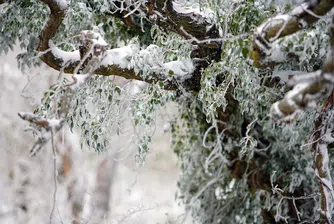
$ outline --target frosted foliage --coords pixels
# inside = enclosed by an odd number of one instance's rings
[[[273,46],[272,55],[276,54],[277,51],[281,51],[281,53],[285,59],[290,56],[292,60],[283,60],[286,62],[274,68],[281,71],[284,70],[291,70],[311,72],[320,69],[323,61],[325,59],[328,45],[328,35],[322,31],[326,29],[330,23],[330,15],[314,25],[314,29],[308,30],[304,30],[294,35],[289,36],[281,40],[276,42]],[[297,65],[295,62],[296,58],[299,62]],[[270,61],[273,58],[269,58]]]
[[[249,200],[247,179],[236,180],[232,192],[227,191],[232,176],[221,176],[228,168],[223,165],[228,158],[228,153],[234,150],[239,151],[239,156],[247,161],[252,159],[255,154],[268,156],[272,158],[260,166],[268,172],[276,171],[277,179],[284,177],[286,181],[282,191],[291,193],[301,190],[310,194],[317,190],[318,184],[314,178],[314,171],[312,165],[312,155],[309,150],[308,139],[317,113],[302,113],[298,121],[290,125],[274,123],[268,116],[268,112],[273,102],[281,97],[284,90],[280,83],[265,85],[263,84],[271,80],[271,70],[257,69],[251,66],[248,60],[249,46],[249,39],[233,35],[249,30],[250,19],[255,23],[263,21],[270,9],[260,8],[265,11],[260,13],[254,5],[243,2],[238,5],[237,10],[245,14],[234,19],[235,11],[231,2],[220,2],[228,7],[214,9],[225,13],[220,13],[220,20],[221,32],[231,36],[223,43],[222,61],[212,64],[202,72],[201,89],[198,95],[200,106],[191,107],[191,111],[182,111],[185,119],[176,121],[173,126],[174,137],[173,146],[182,161],[182,173],[179,183],[181,192],[180,196],[200,223],[230,223],[233,218],[235,223],[262,223],[261,208],[271,209],[279,207],[282,216],[288,216],[289,206],[286,200],[279,205],[280,198],[265,191],[257,191]],[[320,31],[326,29],[329,20],[321,20],[314,25],[315,30],[306,30],[285,38],[274,44],[272,58],[281,56],[286,62],[272,68],[275,70],[291,70],[312,72],[320,68],[328,45],[326,33]],[[224,143],[217,149],[217,136],[210,125],[214,123],[218,116],[216,108],[220,108],[226,111],[228,94],[232,94],[238,102],[238,112],[234,112],[229,121],[228,127],[240,127],[243,119],[255,122],[247,127],[247,132],[237,141],[227,138],[222,132],[219,136]],[[298,208],[305,220],[314,219],[314,202],[308,201],[305,205]],[[203,111],[208,124],[195,122],[202,119],[199,111]],[[297,55],[298,60],[286,60],[289,52]],[[270,139],[270,143],[262,140],[260,136]],[[284,3],[277,10],[284,12]],[[221,195],[217,197],[217,191],[224,191]],[[291,1],[292,5],[299,3]],[[246,206],[240,207],[240,203]]]
[[[228,103],[225,97],[228,91],[234,84],[234,79],[232,75],[226,76],[224,75],[222,63],[216,63],[211,67],[207,68],[203,74],[201,84],[201,89],[199,93],[199,100],[203,101],[204,112],[206,113],[207,121],[211,123],[212,115],[217,116],[217,108],[222,107],[224,111]],[[217,76],[222,76],[220,77],[225,79],[222,83],[217,86],[216,81]]]
[[[169,5],[177,12],[190,19],[199,19],[207,33],[215,32],[213,36],[220,35],[218,45],[216,40],[206,36],[199,40],[181,32],[184,27],[171,24],[175,33],[166,31],[164,16],[149,9],[149,1],[125,0],[121,1],[89,0],[83,1],[70,1],[64,22],[54,40],[64,50],[78,50],[74,37],[83,30],[90,29],[101,34],[109,45],[101,64],[111,70],[118,65],[126,73],[133,68],[136,77],[151,83],[146,85],[132,80],[117,86],[114,77],[90,76],[74,88],[64,88],[68,80],[62,80],[50,87],[36,113],[48,119],[57,118],[59,111],[66,113],[67,122],[72,129],[76,125],[81,128],[81,145],[85,144],[99,152],[109,149],[113,150],[112,133],[120,135],[124,132],[131,132],[128,142],[138,145],[137,161],[143,163],[150,150],[150,143],[155,131],[157,113],[165,110],[166,102],[175,101],[179,104],[179,116],[171,120],[171,129],[173,137],[172,147],[178,156],[181,169],[178,197],[182,199],[187,209],[199,223],[265,223],[263,212],[280,212],[274,218],[281,221],[293,222],[297,220],[287,218],[291,213],[291,201],[282,200],[282,196],[298,193],[305,195],[317,194],[319,188],[314,172],[309,140],[318,111],[302,112],[298,120],[291,124],[275,123],[268,114],[273,103],[283,98],[289,87],[284,80],[274,79],[273,75],[283,73],[287,76],[321,70],[328,46],[328,37],[325,31],[333,14],[321,17],[318,22],[294,34],[275,41],[265,50],[267,68],[255,68],[249,57],[255,28],[274,15],[282,19],[292,15],[281,15],[288,12],[302,1],[261,0],[178,0]],[[46,8],[33,3],[22,5],[25,1],[18,1],[19,7],[12,3],[1,9],[9,19],[4,23],[0,20],[0,51],[10,48],[17,37],[29,53],[18,57],[24,65],[32,62],[34,39],[45,19]],[[320,199],[316,196],[312,199],[297,205],[303,221],[314,220],[316,212],[315,205]],[[164,91],[165,83],[171,81],[179,84],[177,91]],[[34,27],[30,32],[22,22],[25,11],[31,18],[28,23]],[[205,51],[214,51],[221,42],[221,48],[216,52],[221,55],[211,59]],[[119,13],[123,19],[106,17],[103,13]],[[124,25],[126,17],[136,29],[128,29]],[[124,130],[124,123],[131,123],[134,129]],[[314,108],[321,108],[322,102],[314,101]],[[153,20],[162,24],[151,25]],[[263,31],[265,24],[256,30]],[[203,54],[208,57],[195,58]],[[15,25],[8,25],[11,19]],[[61,51],[51,51],[56,54]],[[302,26],[308,25],[303,21]],[[277,182],[280,186],[274,187]]]
[[[164,53],[164,58],[167,62],[190,57],[191,47],[192,49],[191,43],[178,35],[174,33],[168,33],[164,32],[156,25],[154,25],[151,30],[151,35],[154,40],[158,46],[162,48]]]
[[[160,111],[159,108],[167,106],[166,103],[174,100],[175,95],[171,92],[167,92],[161,89],[161,85],[158,84],[156,85],[149,86],[141,91],[141,92],[134,101],[131,107],[132,119],[134,123],[135,127],[136,143],[138,147],[138,152],[136,156],[137,161],[143,163],[150,148],[151,137],[155,134],[156,122],[157,113]]]
[[[75,125],[81,128],[81,145],[85,144],[99,152],[103,152],[112,146],[111,138],[113,133],[122,134],[125,122],[131,121],[134,127],[132,137],[129,142],[138,146],[138,150],[137,158],[139,162],[143,162],[149,150],[151,139],[155,129],[155,122],[158,110],[173,98],[173,92],[169,93],[161,89],[160,83],[146,87],[141,91],[142,85],[132,82],[128,82],[124,85],[118,86],[113,83],[115,78],[98,76],[91,77],[78,88],[64,89],[62,82],[51,86],[49,91],[45,93],[42,103],[35,112],[39,114],[43,117],[57,117],[57,111],[69,111],[67,122],[72,129]],[[60,100],[64,101],[69,100],[70,108],[64,108],[64,104],[60,103]]]
[[[135,71],[136,73],[140,73],[143,78],[146,79],[148,78],[151,72],[155,72],[156,74],[165,73],[163,65],[164,58],[162,50],[156,45],[149,45],[147,48],[142,50],[132,58],[132,60],[134,64]]]

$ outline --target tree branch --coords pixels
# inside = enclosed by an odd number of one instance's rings
[[[199,91],[201,76],[201,71],[205,69],[212,61],[219,61],[221,58],[221,48],[222,40],[220,36],[214,20],[214,12],[209,11],[208,9],[204,10],[199,8],[188,8],[178,3],[171,0],[150,0],[143,4],[131,13],[127,12],[129,7],[123,4],[123,8],[114,8],[111,15],[120,18],[129,28],[133,28],[135,17],[140,21],[142,14],[146,15],[146,19],[152,24],[157,24],[165,30],[175,32],[186,39],[191,41],[194,45],[194,49],[191,54],[192,59],[201,59],[199,60],[193,60],[196,68],[191,78],[188,78],[184,83],[185,89],[196,91]],[[117,7],[117,1],[114,6]],[[123,21],[126,19],[131,21]],[[125,18],[124,13],[127,17]]]
[[[334,6],[334,1],[330,0],[319,0],[317,1],[311,1],[304,3],[297,7],[289,13],[284,15],[279,15],[268,20],[257,28],[254,33],[252,44],[251,48],[250,57],[253,61],[253,65],[256,67],[265,67],[267,63],[263,62],[270,53],[271,45],[274,41],[282,37],[290,35],[295,33],[302,29],[307,27],[318,20],[322,16],[329,12]]]
[[[59,27],[63,20],[67,6],[66,1],[64,0],[64,5],[59,5],[57,0],[40,0],[49,6],[50,10],[50,15],[46,24],[40,34],[40,41],[37,49],[40,53],[41,60],[51,67],[57,70],[62,70],[66,73],[71,73],[75,72],[77,67],[80,66],[81,56],[79,51],[67,52],[61,50],[55,46],[53,46],[51,40],[55,35]],[[121,54],[124,50],[128,50],[130,46],[125,46],[125,47],[106,51],[100,66],[94,70],[94,74],[104,75],[107,76],[114,75],[123,77],[129,79],[141,80],[150,83],[154,83],[159,81],[163,81],[165,90],[173,90],[177,89],[180,82],[177,81],[179,75],[177,71],[181,70],[185,71],[183,62],[176,61],[173,67],[167,66],[171,63],[166,63],[161,66],[162,74],[158,73],[154,73],[145,79],[136,72],[135,73],[135,68],[128,63],[123,63],[133,56],[134,52],[128,51],[127,54]],[[175,76],[169,79],[167,75],[171,69]],[[123,61],[120,61],[119,57],[122,57]],[[95,43],[98,48],[100,45]],[[181,74],[185,76],[190,74]],[[83,46],[88,49],[88,46]]]
[[[330,44],[329,51],[325,62],[323,66],[322,70],[312,73],[308,74],[292,79],[293,84],[298,83],[293,89],[287,93],[283,99],[277,102],[272,106],[271,110],[271,114],[274,119],[285,121],[289,121],[293,120],[301,109],[308,108],[312,109],[316,107],[317,100],[321,99],[324,94],[324,89],[326,94],[329,94],[333,88],[334,78],[334,16],[332,22],[329,28]]]
[[[328,144],[332,143],[334,140],[331,136],[333,119],[334,113],[333,115],[334,92],[327,99],[319,116],[314,123],[314,132],[312,136],[311,142],[313,142],[312,147],[314,155],[314,165],[315,173],[319,181],[321,197],[320,198],[320,211],[321,223],[333,223],[332,218],[331,218],[334,211],[334,193],[330,171],[329,162],[328,148]]]

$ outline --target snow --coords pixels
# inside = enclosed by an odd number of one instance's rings
[[[284,99],[286,99],[289,105],[291,105],[297,108],[299,107],[295,102],[301,101],[303,96],[303,94],[301,94],[305,89],[309,88],[310,84],[310,83],[306,82],[308,83],[300,83],[295,86],[292,90],[287,93]],[[309,107],[309,105],[306,105],[306,107]]]
[[[287,57],[286,58],[286,54],[285,52],[281,50],[281,49],[278,45],[274,47],[273,47],[270,55],[267,60],[270,61],[278,62],[278,63],[286,61]]]
[[[283,112],[279,109],[279,105],[280,101],[277,102],[276,102],[271,106],[270,113],[271,117],[273,117],[273,119],[277,119],[279,121],[284,122],[288,122],[294,120],[296,117],[300,112],[300,110],[296,108],[294,112],[286,116],[286,115],[282,113]]]
[[[194,66],[191,59],[184,59],[170,62],[163,64],[163,55],[160,51],[159,47],[155,45],[151,45],[144,49],[139,51],[139,46],[136,44],[130,44],[120,48],[116,48],[111,50],[107,50],[105,58],[102,60],[101,64],[102,66],[117,65],[122,68],[127,69],[133,68],[137,72],[140,70],[144,71],[149,67],[152,72],[158,73],[162,73],[167,75],[172,70],[175,76],[184,78],[186,76],[191,74],[194,70]]]
[[[185,60],[180,60],[169,62],[164,64],[165,68],[167,68],[167,73],[169,70],[173,71],[174,75],[178,76],[179,77],[184,77],[191,74],[194,70],[194,66],[191,60],[189,59],[183,59]]]
[[[19,112],[18,115],[24,120],[31,120],[35,118],[36,118],[38,117],[34,114],[33,113]]]
[[[102,60],[101,65],[104,66],[113,65],[117,65],[121,67],[122,68],[129,68],[131,67],[130,63],[132,55],[133,55],[136,53],[137,53],[139,47],[135,44],[130,44],[128,45],[120,48],[116,48],[111,50],[107,50],[106,53],[106,57]]]
[[[274,70],[273,72],[273,76],[276,77],[276,76],[280,78],[281,80],[285,82],[289,80],[289,76],[295,76],[293,77],[305,74],[305,72],[303,71],[284,70]],[[294,80],[293,81],[294,83]]]
[[[200,16],[203,17],[206,22],[212,24],[216,23],[215,22],[215,14],[211,9],[207,8],[200,8],[200,5],[195,3],[190,6],[185,6],[179,1],[173,1],[173,8],[177,13],[186,14],[191,14],[194,16],[193,19],[200,19],[195,17],[198,16],[196,17]],[[197,22],[201,22],[203,21],[199,21]]]
[[[49,127],[50,127],[55,130],[59,129],[62,125],[61,126],[62,121],[58,119],[48,119]]]
[[[266,29],[270,29],[272,27],[277,26],[281,24],[283,26],[283,25],[287,23],[285,22],[291,19],[291,16],[286,14],[282,15],[278,15],[272,18],[271,18],[264,23],[256,29],[257,34],[263,39],[266,40],[265,37],[266,32],[265,31]],[[276,39],[274,38],[272,38],[268,41],[272,42]]]
[[[319,70],[318,71],[310,73],[306,73],[302,71],[291,71],[289,74],[294,76],[290,79],[288,84],[290,85],[294,85],[297,83],[304,83],[309,82],[307,83],[314,82],[321,79],[322,72],[323,71]]]
[[[323,73],[323,75],[324,79],[332,83],[334,83],[334,77],[333,73]]]
[[[103,38],[100,33],[95,32],[90,30],[84,30],[80,32],[85,35],[85,37],[90,39],[91,41],[92,39],[93,44],[96,45],[105,46],[109,45],[107,43]]]
[[[292,10],[291,15],[292,15],[296,16],[302,14],[305,10],[306,9],[309,7],[309,3],[302,3],[301,5],[293,9],[293,12]]]
[[[67,9],[68,5],[67,0],[55,0],[56,2],[59,6],[61,10],[63,10]]]
[[[80,61],[80,55],[79,50],[78,50],[71,52],[67,52],[62,50],[55,46],[50,48],[53,55],[55,55],[55,56],[63,61],[62,65],[64,66],[70,62]]]

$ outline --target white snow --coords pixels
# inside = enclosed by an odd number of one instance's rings
[[[67,9],[68,5],[67,0],[55,0],[58,5],[59,5],[60,9],[64,10]]]
[[[61,126],[62,121],[59,119],[48,119],[49,127],[53,128],[55,130],[59,129],[62,125]]]
[[[303,95],[304,94],[300,94],[306,89],[309,88],[310,84],[311,83],[299,83],[290,91],[286,94],[285,98],[289,103],[291,105],[296,106],[294,107],[298,108],[298,105],[295,104],[295,101],[298,101],[302,99]]]
[[[167,73],[169,70],[173,71],[174,75],[178,76],[179,77],[185,77],[186,75],[190,75],[194,70],[194,66],[191,60],[192,59],[182,59],[184,60],[179,60],[166,63],[164,65],[167,70]]]
[[[279,105],[280,101],[277,101],[279,102],[275,102],[271,107],[270,112],[271,117],[272,117],[277,120],[283,122],[288,122],[294,120],[300,112],[300,110],[296,108],[295,111],[287,116],[285,116],[279,108]]]
[[[28,112],[29,113],[25,112],[19,112],[18,114],[20,118],[24,120],[31,121],[38,118],[35,114]]]
[[[102,46],[106,46],[108,45],[106,41],[103,38],[100,33],[95,32],[90,30],[84,30],[80,32],[86,36],[84,37],[91,39],[93,43],[93,44]]]
[[[159,47],[155,45],[150,45],[145,49],[139,50],[138,44],[130,44],[120,48],[116,48],[111,50],[107,50],[104,58],[101,63],[102,66],[116,65],[121,68],[128,69],[133,69],[137,74],[141,71],[144,75],[143,79],[150,78],[144,76],[153,73],[158,74],[162,74],[163,76],[168,77],[169,72],[173,70],[173,75],[178,78],[184,79],[186,76],[191,74],[194,70],[194,66],[191,59],[183,59],[166,63],[163,63],[163,53]]]
[[[287,22],[287,21],[291,19],[291,16],[287,14],[283,14],[285,15],[278,15],[272,18],[271,18],[257,28],[256,31],[257,35],[263,39],[264,40],[272,42],[274,41],[276,37],[274,39],[274,37],[269,40],[266,40],[265,37],[266,33],[266,29],[268,29],[272,27],[277,26],[281,24],[283,26],[280,28],[285,28],[283,27]],[[277,36],[280,34],[276,35]]]
[[[64,66],[70,62],[80,61],[80,55],[79,50],[78,50],[71,52],[67,52],[62,50],[55,46],[50,48],[53,55],[55,55],[55,56],[63,61],[62,65]]]
[[[286,61],[287,57],[286,59],[286,53],[284,52],[279,48],[273,48],[270,55],[267,60],[270,61],[278,62],[278,63]]]
[[[293,12],[292,10],[291,15],[298,15],[302,14],[305,10],[306,9],[308,8],[309,4],[308,2],[305,3],[299,4],[301,5],[293,9]]]
[[[191,14],[193,15],[195,20],[198,19],[196,16],[201,16],[207,22],[211,24],[214,24],[215,22],[215,12],[208,8],[200,8],[200,5],[196,3],[194,3],[190,6],[184,6],[184,2],[183,4],[179,1],[173,1],[173,8],[177,13],[186,14]],[[201,22],[203,21],[199,21],[197,22]]]
[[[134,44],[130,44],[128,45],[120,48],[116,48],[111,50],[107,50],[106,53],[106,57],[102,60],[101,65],[104,66],[113,65],[117,65],[121,67],[122,68],[126,68],[130,69],[131,67],[131,63],[130,65],[131,58],[134,54],[138,52],[139,48],[138,45]]]

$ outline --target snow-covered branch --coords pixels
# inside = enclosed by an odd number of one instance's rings
[[[295,119],[299,111],[303,109],[314,109],[317,105],[318,100],[329,94],[333,90],[334,78],[334,16],[333,20],[329,28],[330,44],[329,49],[326,60],[323,66],[322,70],[312,73],[303,75],[299,77],[295,77],[291,80],[292,84],[296,84],[292,90],[287,93],[283,99],[273,104],[271,111],[271,115],[274,119],[289,122]]]
[[[302,29],[306,28],[313,23],[319,20],[320,17],[324,15],[332,9],[334,5],[334,2],[330,0],[321,0],[317,1],[309,1],[300,5],[287,14],[279,15],[269,19],[258,27],[255,31],[254,34],[251,48],[250,57],[253,61],[253,65],[256,67],[262,67],[266,65],[265,60],[271,53],[271,44],[279,38],[293,34],[297,32]]]
[[[68,52],[63,51],[53,44],[52,44],[51,40],[55,35],[64,17],[67,4],[65,0],[60,5],[59,1],[53,0],[43,0],[49,7],[51,11],[49,19],[40,34],[40,41],[37,49],[40,53],[40,59],[51,67],[57,70],[62,70],[66,73],[77,74],[78,68],[86,67],[90,60],[97,52],[103,55],[103,59],[98,64],[99,66],[95,68],[93,73],[96,74],[108,76],[112,75],[119,76],[129,79],[141,80],[151,83],[161,81],[163,81],[164,87],[166,89],[174,90],[178,88],[179,82],[175,81],[181,77],[179,76],[190,75],[193,71],[193,64],[188,60],[182,61],[168,62],[165,66],[163,60],[150,75],[146,74],[143,76],[139,74],[145,72],[140,69],[140,66],[136,66],[134,58],[139,57],[145,60],[144,54],[147,53],[147,49],[140,50],[138,44],[131,43],[124,47],[105,51],[104,48],[107,44],[100,35],[100,34],[89,31],[82,31],[80,35],[85,37],[85,41],[81,41],[80,51]],[[88,57],[83,58],[84,53],[82,49],[88,50],[89,46],[93,46],[94,49],[89,53]],[[148,61],[145,65],[150,66]],[[152,48],[158,46],[150,46]]]

